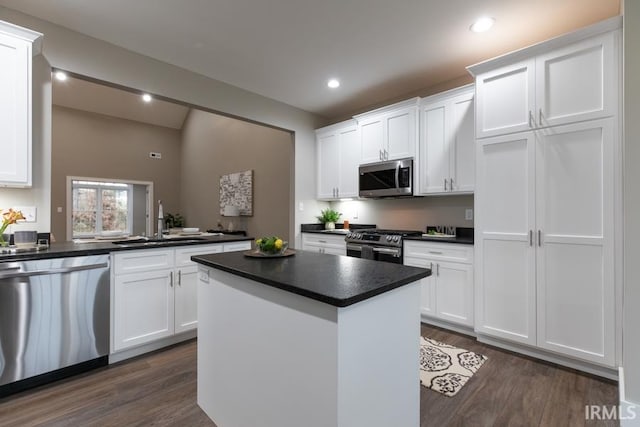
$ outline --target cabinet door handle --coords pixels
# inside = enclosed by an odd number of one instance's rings
[[[533,113],[530,109],[529,112],[529,126],[530,128],[534,128],[535,126],[534,127],[535,122],[535,118],[533,117]]]
[[[444,191],[447,191],[447,180],[448,179],[444,178]]]
[[[439,264],[436,264],[436,276],[439,276]]]
[[[181,270],[179,270],[178,273],[178,285],[181,286]]]
[[[382,160],[383,160],[383,153],[381,148],[379,151],[379,159]]]
[[[339,187],[337,187],[336,190],[336,198],[339,198]]]
[[[539,125],[542,126],[543,124],[543,115],[542,108],[540,108],[539,111]]]
[[[385,148],[384,153],[384,160],[388,160],[389,154],[388,156],[388,152]]]
[[[433,264],[434,263],[430,262],[430,270],[433,270]]]
[[[450,186],[449,184],[450,191],[453,191],[453,178],[450,178]]]
[[[538,246],[540,247],[542,246],[542,242],[541,238],[542,240],[541,230],[538,230]]]
[[[170,282],[170,287],[173,287],[173,274],[172,270],[169,274]]]
[[[530,246],[533,246],[533,230],[529,230],[529,242]]]
[[[442,255],[442,252],[440,251],[429,251],[429,253],[433,254]]]

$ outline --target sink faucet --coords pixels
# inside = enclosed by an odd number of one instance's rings
[[[158,199],[158,208],[157,229],[157,236],[155,236],[159,239],[163,239],[164,219],[162,201]]]

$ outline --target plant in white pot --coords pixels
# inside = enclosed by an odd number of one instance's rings
[[[324,224],[325,229],[331,230],[335,229],[335,224],[339,219],[342,214],[330,208],[326,208],[328,209],[321,210],[321,215],[316,217],[320,222]]]

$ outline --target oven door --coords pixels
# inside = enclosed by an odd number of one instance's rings
[[[351,243],[347,245],[347,256],[365,259],[370,259],[378,261],[389,262],[398,264],[402,264],[402,248],[397,248],[360,244],[355,244]]]

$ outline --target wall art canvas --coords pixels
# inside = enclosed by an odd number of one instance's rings
[[[252,202],[253,184],[253,171],[249,170],[242,172],[234,173],[226,175],[222,175],[220,179],[220,214],[223,215],[225,206],[229,205],[238,207],[241,216],[253,216]]]

